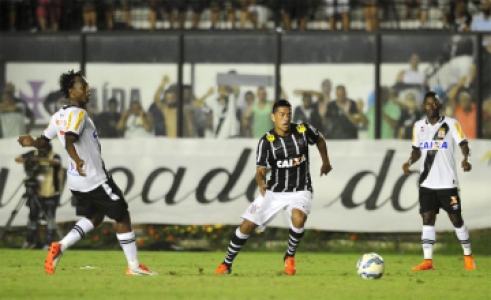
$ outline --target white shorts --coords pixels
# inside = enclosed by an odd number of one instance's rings
[[[250,221],[258,225],[257,230],[263,232],[266,227],[276,216],[281,210],[286,210],[288,214],[290,223],[290,227],[292,226],[291,221],[292,210],[297,209],[302,211],[308,215],[310,214],[312,198],[312,193],[309,191],[289,192],[281,193],[283,192],[275,193],[267,190],[264,197],[260,194],[241,216],[241,217]]]
[[[341,14],[349,12],[349,0],[337,0],[336,5],[334,0],[325,0],[326,4],[326,9],[325,9],[327,17],[331,17],[335,15],[336,14]]]

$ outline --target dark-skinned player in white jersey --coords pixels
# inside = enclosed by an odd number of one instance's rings
[[[89,84],[80,72],[71,71],[60,75],[60,88],[70,104],[63,107],[52,116],[49,124],[42,136],[34,140],[30,135],[20,136],[18,142],[24,147],[32,147],[43,149],[57,136],[67,152],[69,160],[69,167],[67,171],[67,184],[77,202],[76,214],[83,217],[62,240],[51,244],[45,262],[45,273],[53,274],[64,252],[102,222],[105,216],[116,221],[116,234],[128,262],[125,274],[132,275],[157,275],[138,261],[135,234],[132,230],[128,206],[121,191],[106,170],[101,155],[101,149],[96,129],[85,108],[90,98],[90,91]]]
[[[422,238],[422,245],[424,256],[424,261],[411,269],[417,271],[434,270],[433,259],[433,249],[436,238],[435,227],[436,216],[441,208],[446,211],[455,229],[456,234],[461,243],[464,254],[464,265],[466,270],[472,270],[476,269],[471,249],[468,229],[464,223],[461,212],[461,202],[454,155],[455,144],[459,145],[464,156],[461,165],[464,172],[469,172],[472,167],[469,161],[470,153],[468,142],[457,120],[439,115],[442,105],[436,93],[430,91],[425,95],[423,106],[427,119],[420,120],[415,123],[413,130],[413,139],[411,156],[407,162],[403,164],[403,170],[406,175],[410,173],[409,167],[421,158],[423,160],[420,167],[419,192],[420,213],[423,221]]]
[[[217,268],[215,274],[230,274],[232,270],[232,263],[253,230],[263,231],[281,210],[286,210],[290,218],[290,224],[288,246],[284,256],[284,270],[287,275],[292,275],[296,274],[295,253],[304,234],[304,226],[311,208],[312,190],[309,168],[309,158],[308,145],[317,145],[322,161],[320,175],[327,175],[332,169],[328,155],[325,139],[320,132],[309,124],[291,124],[292,113],[291,104],[285,100],[278,100],[273,107],[271,117],[275,127],[265,134],[259,141],[256,160],[257,168],[255,178],[258,185],[260,194],[242,215],[243,221],[232,236],[225,259]],[[266,172],[268,165],[271,169],[271,178],[266,182]]]

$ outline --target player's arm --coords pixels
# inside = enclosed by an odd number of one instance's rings
[[[327,148],[327,144],[324,138],[321,136],[316,144],[321,157],[323,162],[321,167],[321,171],[320,175],[327,175],[332,169],[332,168],[328,154]]]
[[[421,151],[419,145],[419,140],[416,130],[417,132],[417,126],[415,125],[414,124],[413,129],[412,151],[410,157],[410,158],[404,163],[402,167],[405,174],[409,174],[410,172],[409,167],[413,164],[418,161],[421,156]]]
[[[266,182],[266,174],[268,162],[269,154],[269,143],[263,137],[259,142],[257,150],[256,159],[256,164],[257,166],[255,178],[257,184],[261,195],[264,196],[268,186]]]
[[[73,121],[68,121],[67,129],[65,133],[65,148],[70,157],[74,162],[78,173],[82,176],[87,176],[83,170],[83,166],[85,162],[81,159],[76,149],[75,144],[78,141],[79,137],[83,132],[85,125],[87,114],[85,110],[81,109],[79,110],[70,112],[71,115],[69,119]],[[75,117],[75,113],[78,115]]]
[[[468,141],[461,127],[459,122],[456,119],[453,123],[453,126],[450,126],[450,131],[454,140],[460,147],[463,155],[464,155],[464,159],[462,161],[461,166],[464,172],[469,172],[472,168],[472,166],[469,160],[471,155],[471,152],[468,143]]]
[[[469,142],[463,142],[465,143],[461,143],[460,146],[462,153],[464,156],[464,158],[461,165],[464,172],[469,172],[472,168],[472,166],[469,159],[470,159],[471,153],[468,143]]]

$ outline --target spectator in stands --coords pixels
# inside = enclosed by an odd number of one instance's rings
[[[37,13],[37,17],[39,26],[41,31],[47,31],[48,29],[47,17],[49,16],[50,23],[52,32],[55,32],[59,30],[59,26],[61,15],[61,0],[38,0]]]
[[[430,7],[431,6],[435,6],[441,11],[443,27],[446,28],[448,25],[449,12],[450,10],[449,5],[449,1],[447,0],[421,0],[421,4],[420,25],[423,28],[429,27],[427,23],[428,19],[428,14]]]
[[[350,25],[349,10],[350,0],[324,0],[326,4],[326,13],[329,23],[330,30],[337,30],[337,19],[341,16],[342,24],[342,29],[346,31],[349,30]]]
[[[471,26],[471,31],[491,31],[491,0],[483,0],[482,4],[481,5],[481,14],[477,15],[472,21]]]
[[[114,27],[114,10],[117,2],[119,3],[123,11],[123,13],[126,29],[131,29],[131,12],[129,2],[130,0],[104,0],[104,9],[106,17],[106,25],[108,30],[112,30]]]
[[[254,29],[258,29],[267,30],[268,14],[267,0],[242,0],[243,5],[247,5],[243,11],[245,12],[241,14],[241,24],[240,28],[243,29],[245,28],[245,21],[248,20],[250,21]]]
[[[379,22],[377,0],[362,0],[361,2],[363,6],[363,10],[365,21],[365,27],[366,31],[374,31],[379,29]]]
[[[240,131],[240,123],[237,116],[236,103],[236,99],[232,92],[232,89],[228,86],[218,86],[218,98],[210,101],[206,104],[211,109],[213,121],[213,131],[208,133],[209,137],[220,138],[226,138],[237,137]]]
[[[409,68],[400,71],[397,77],[397,82],[405,85],[414,86],[420,86],[427,85],[427,77],[425,73],[419,69],[419,54],[412,54],[409,62],[410,66]]]
[[[311,124],[315,128],[322,128],[323,124],[320,116],[317,110],[315,105],[312,100],[312,95],[308,93],[304,93],[302,96],[302,105],[295,108],[293,115],[293,123],[307,123]]]
[[[122,116],[118,123],[117,128],[119,131],[124,132],[124,138],[136,138],[147,137],[151,136],[152,129],[150,116],[146,114],[143,110],[140,101],[134,101],[130,103],[130,108],[125,111]]]
[[[269,101],[267,95],[266,89],[263,87],[259,87],[257,90],[257,99],[254,103],[252,111],[252,138],[259,138],[264,135],[267,131],[271,129],[273,125],[270,117],[273,101]],[[250,117],[250,114],[246,113],[246,117]]]
[[[307,27],[307,20],[311,7],[311,0],[283,0],[283,22],[285,30],[292,30],[292,19],[296,18],[298,23],[297,28],[301,31],[305,31]]]
[[[163,1],[155,0],[150,0],[150,12],[149,16],[150,26],[150,30],[152,31],[156,29],[157,16],[160,8],[160,5],[162,5],[165,16],[169,23],[169,27],[170,29],[174,29],[174,21],[173,14],[174,4],[173,0],[161,0]]]
[[[6,138],[20,136],[20,135],[29,134],[33,127],[35,122],[35,117],[32,111],[30,110],[25,101],[15,97],[15,86],[11,83],[7,83],[3,89],[2,94],[2,100],[0,103],[0,137]],[[29,123],[25,125],[25,118],[29,118]]]
[[[416,121],[422,119],[423,115],[420,109],[421,105],[418,104],[417,98],[415,93],[409,92],[405,94],[405,99],[396,99],[395,101],[401,108],[401,114],[397,125],[397,129],[396,133],[398,139],[411,139],[412,137],[413,126]]]
[[[472,15],[468,12],[467,7],[467,0],[457,0],[453,2],[452,1],[450,6],[449,23],[452,31],[459,32],[466,32],[470,30],[470,26],[472,21]]]
[[[205,0],[189,0],[191,8],[193,12],[192,23],[191,29],[195,30],[199,28],[199,24],[201,16],[206,6]]]
[[[310,90],[299,90],[301,89],[294,90],[294,95],[300,96],[306,93],[316,96],[317,100],[314,104],[316,110],[320,117],[322,122],[322,126],[316,128],[322,132],[324,136],[329,136],[327,122],[327,108],[332,99],[331,98],[332,82],[328,79],[322,80],[321,88],[321,92]]]
[[[381,126],[381,130],[380,135],[381,139],[394,139],[396,136],[396,132],[399,120],[401,116],[401,109],[399,105],[395,102],[396,92],[387,86],[384,86],[380,88],[381,93],[380,97],[382,108],[381,117],[382,115]],[[374,102],[369,105],[366,115],[368,123],[368,138],[375,139],[375,104]]]
[[[253,114],[255,103],[255,96],[253,92],[251,91],[247,91],[245,95],[246,108],[240,113],[241,127],[241,136],[250,138],[253,137],[253,131],[252,127],[253,119]]]
[[[448,101],[446,104],[446,115],[451,117],[455,117],[459,122],[466,137],[474,140],[477,136],[477,118],[476,107],[472,100],[470,92],[465,88],[465,83],[468,81],[465,75],[457,84],[453,86],[451,90],[448,93]]]
[[[87,0],[84,5],[83,8],[83,23],[82,32],[96,32],[97,30],[97,13],[95,5],[96,0]]]
[[[118,123],[121,118],[121,114],[118,112],[119,104],[115,97],[108,100],[108,110],[101,113],[95,118],[95,120],[98,136],[101,138],[117,138],[121,137],[121,131],[118,130]]]
[[[195,136],[199,138],[203,138],[208,135],[208,136],[212,136],[213,128],[213,115],[211,110],[206,103],[206,99],[214,94],[214,89],[210,88],[207,93],[203,96],[195,100],[192,104],[191,112],[192,112],[193,127],[195,131]]]
[[[347,98],[346,90],[343,85],[338,85],[336,88],[336,100],[329,103],[327,109],[327,123],[329,136],[327,138],[336,139],[358,139],[358,125],[367,125],[368,121],[364,115],[359,109],[354,101]]]
[[[236,27],[235,22],[236,24],[236,10],[242,8],[242,6],[239,0],[211,0],[210,6],[211,12],[211,25],[210,29],[215,29],[221,12],[225,11],[227,15],[228,21],[226,28],[229,29],[235,29]]]

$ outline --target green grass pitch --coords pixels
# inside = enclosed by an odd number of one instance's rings
[[[223,258],[224,253],[139,252],[139,260],[160,274],[153,277],[133,277],[125,275],[126,262],[122,251],[66,251],[54,275],[45,275],[43,266],[45,251],[0,250],[0,299],[93,299],[97,300],[110,299],[254,299],[394,299],[491,299],[491,256],[476,256],[477,271],[465,271],[462,256],[435,255],[435,271],[415,272],[409,268],[421,261],[422,256],[406,255],[383,255],[386,265],[386,272],[380,280],[363,280],[357,276],[355,266],[360,255],[298,252],[297,257],[297,276],[283,275],[282,253],[264,253],[243,251],[237,258],[231,275],[215,275],[214,271]],[[94,268],[82,268],[90,265]]]

